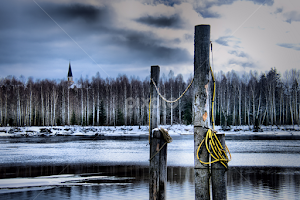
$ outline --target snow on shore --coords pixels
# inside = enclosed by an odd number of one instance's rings
[[[28,137],[37,136],[41,137],[50,136],[94,136],[98,135],[105,136],[140,136],[149,134],[149,126],[83,126],[43,126],[45,127],[37,126],[33,126],[31,127],[0,127],[0,136],[9,137]],[[254,132],[248,128],[250,126],[232,126],[229,130],[223,131],[220,126],[216,126],[215,130],[219,132],[224,133],[231,136],[246,135],[271,135],[288,136],[286,135],[300,136],[300,126],[291,127],[293,126],[283,126],[279,127],[275,126],[262,126],[262,132]],[[170,135],[190,135],[194,134],[193,125],[163,125],[159,127],[167,129]]]
[[[147,135],[149,134],[149,130],[148,126],[88,126],[43,126],[45,127],[37,126],[31,127],[0,127],[0,136],[16,137],[45,136],[93,136],[97,135],[108,136],[134,136]],[[169,130],[169,135],[193,134],[193,125],[173,125],[172,127],[168,126],[160,126]]]

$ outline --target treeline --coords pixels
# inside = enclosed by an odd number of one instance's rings
[[[254,128],[258,128],[262,125],[291,125],[300,124],[299,113],[300,113],[299,90],[298,84],[300,80],[300,71],[293,70],[287,71],[282,76],[277,72],[276,68],[272,68],[269,72],[259,74],[255,72],[246,73],[240,76],[239,76],[233,71],[226,74],[218,72],[216,84],[216,103],[215,107],[216,113],[216,124],[227,127],[229,125],[254,125]]]
[[[65,80],[56,81],[52,80],[39,80],[35,81],[30,77],[27,81],[23,78],[7,77],[0,80],[0,126],[41,126],[64,125],[148,125],[150,84],[149,77],[142,81],[138,78],[133,77],[129,78],[125,75],[121,75],[116,78],[109,78],[103,79],[98,72],[92,79],[82,78],[72,85]],[[262,124],[269,125],[299,124],[300,102],[298,83],[300,79],[300,71],[293,70],[285,72],[282,77],[275,68],[266,73],[251,72],[240,75],[233,71],[226,73],[220,72],[215,74],[216,81],[215,116],[215,124],[226,127],[230,125],[253,125],[258,127]],[[192,124],[193,84],[188,91],[178,102],[170,104],[160,100],[160,124]],[[181,74],[175,76],[171,70],[167,77],[163,74],[160,78],[159,89],[160,93],[168,99],[177,99],[191,82],[192,77],[185,81]],[[211,80],[211,91],[213,86]]]

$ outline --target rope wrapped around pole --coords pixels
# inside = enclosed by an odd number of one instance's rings
[[[165,142],[160,148],[149,160],[150,161],[158,154],[167,143],[171,143],[172,141],[172,137],[169,135],[167,130],[161,127],[160,129],[159,129],[162,134],[165,141]]]
[[[219,162],[226,168],[227,168],[227,164],[231,159],[231,155],[229,150],[226,144],[224,149],[221,143],[217,137],[216,134],[216,132],[211,129],[208,129],[205,139],[203,139],[199,146],[197,150],[197,157],[199,161],[203,164],[207,164],[208,165],[212,163]],[[210,162],[204,162],[200,160],[199,156],[199,152],[204,141],[205,141],[205,146],[207,150],[214,160]],[[228,158],[227,154],[228,152],[229,156]]]

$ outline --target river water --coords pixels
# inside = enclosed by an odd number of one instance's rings
[[[26,199],[30,200],[39,199],[131,199],[149,199],[149,147],[147,137],[133,138],[118,138],[110,139],[70,136],[72,137],[18,138],[0,138],[0,199]],[[229,163],[229,168],[227,172],[227,193],[228,199],[299,199],[300,191],[300,140],[226,140],[226,143],[232,154],[232,159]],[[168,180],[166,193],[167,199],[194,199],[195,188],[194,184],[193,135],[174,136],[172,143],[168,144]]]

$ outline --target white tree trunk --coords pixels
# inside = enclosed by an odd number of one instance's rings
[[[87,85],[87,89],[86,104],[86,124],[89,125],[89,98],[88,87]]]
[[[127,116],[128,118],[127,109],[128,111],[127,104],[128,102],[126,96],[127,98],[126,83],[124,86],[124,101],[125,99],[124,105],[125,103],[124,108],[124,122],[125,126],[129,125],[127,123]]]
[[[97,124],[99,127],[100,123],[100,118],[99,120],[100,116],[100,96],[99,89],[100,91],[100,87],[98,84],[98,88],[97,103]]]
[[[19,87],[17,89],[17,125],[20,126],[21,126],[21,101]]]
[[[93,115],[92,124],[94,127],[95,123],[94,125],[95,119],[95,92],[93,88],[92,92],[93,100],[93,106],[92,117]]]
[[[167,113],[166,106],[167,108],[166,102],[162,100],[161,103],[162,101],[163,113],[163,124],[166,125],[166,117]],[[164,95],[166,95],[165,84],[164,85]]]
[[[68,89],[68,100],[67,104],[68,102],[68,108],[67,119],[67,121],[68,119],[67,124],[70,125],[70,101],[69,88]]]
[[[44,104],[43,100],[44,102],[43,95],[43,91],[41,86],[41,108],[42,122],[42,126],[45,126],[45,122],[44,111]]]
[[[292,105],[292,95],[290,95],[290,111],[291,121],[294,128],[294,121],[293,114],[294,116]]]
[[[173,124],[173,103],[169,103],[171,104],[171,127]],[[171,82],[171,100],[173,100],[173,91],[172,93],[173,89],[172,84]]]
[[[84,103],[83,90],[83,86],[81,86],[81,124],[83,127],[84,123]]]
[[[64,88],[63,86],[62,93],[62,111],[61,109],[62,115],[62,125],[65,125],[65,99]]]

